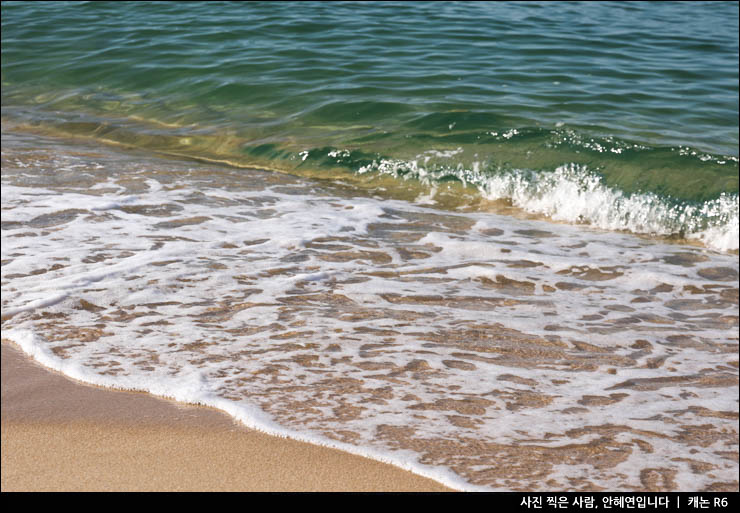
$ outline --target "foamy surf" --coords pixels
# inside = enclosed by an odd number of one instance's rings
[[[389,462],[461,490],[690,490],[732,488],[737,481],[737,257],[694,246],[661,242],[633,235],[483,213],[458,213],[367,195],[338,186],[279,174],[190,164],[67,145],[25,136],[3,143],[2,333],[43,364],[90,384],[136,390],[222,409],[249,427]]]
[[[357,172],[361,174],[375,172],[405,179],[415,178],[433,187],[450,178],[454,178],[466,185],[475,186],[488,200],[507,200],[524,211],[543,215],[553,220],[576,224],[587,224],[597,228],[663,237],[672,236],[700,241],[706,247],[720,251],[737,251],[739,242],[738,233],[738,220],[739,202],[737,194],[722,193],[715,199],[698,202],[682,201],[648,192],[638,192],[629,194],[604,184],[602,177],[585,166],[574,164],[561,165],[550,172],[525,170],[484,171],[480,162],[474,162],[468,167],[461,165],[439,165],[440,157],[448,158],[459,155],[460,151],[431,152],[437,161],[435,166],[429,166],[430,151],[412,160],[382,159],[360,167]],[[419,203],[430,203],[433,196],[433,189],[430,196],[419,197]]]
[[[190,375],[181,376],[174,380],[143,384],[135,380],[127,380],[111,379],[89,371],[83,367],[59,358],[46,348],[46,342],[30,331],[16,330],[4,330],[2,337],[18,345],[26,354],[45,367],[60,372],[70,378],[89,384],[118,390],[139,391],[188,404],[213,407],[226,413],[244,426],[267,434],[336,449],[353,454],[390,464],[436,481],[455,490],[462,491],[491,491],[485,487],[472,486],[453,473],[444,469],[429,467],[416,462],[413,454],[404,458],[392,453],[353,446],[323,437],[308,434],[282,427],[260,409],[226,400],[209,391],[207,382],[197,370]]]

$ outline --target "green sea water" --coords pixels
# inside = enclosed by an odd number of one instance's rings
[[[737,249],[738,183],[738,5],[733,2],[556,2],[394,3],[313,2],[237,3],[198,2],[3,2],[2,7],[2,126],[61,135],[84,136],[172,155],[277,170],[375,188],[392,198],[430,198],[445,207],[485,209],[488,200],[501,200],[554,219],[644,233],[685,236],[717,229],[725,235],[720,249]]]
[[[2,201],[0,273],[3,345],[13,342],[37,362],[87,384],[140,392],[219,409],[250,428],[391,463],[459,490],[520,491],[726,492],[738,490],[738,5],[731,2],[385,2],[361,3],[329,2],[2,2]]]

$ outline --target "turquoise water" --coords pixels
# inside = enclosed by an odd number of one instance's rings
[[[441,206],[488,209],[486,200],[500,200],[554,219],[666,236],[683,236],[736,227],[738,207],[738,5],[733,2],[687,3],[532,2],[516,3],[220,3],[31,2],[2,4],[2,108],[4,125],[55,133],[82,135],[172,154],[352,182],[359,187],[372,187],[380,180],[387,196],[416,198],[420,186],[445,189],[435,198]],[[605,204],[569,210],[573,194],[603,197],[611,213],[597,216]]]
[[[10,339],[38,362],[82,382],[148,393],[220,409],[249,427],[386,461],[461,490],[530,491],[732,491],[738,489],[738,11],[737,3],[534,3],[228,3],[2,3],[2,206],[0,272],[3,344]]]

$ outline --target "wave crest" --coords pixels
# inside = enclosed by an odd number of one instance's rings
[[[479,163],[475,162],[468,168],[463,166],[434,168],[426,167],[430,155],[422,154],[415,160],[382,159],[359,168],[358,173],[379,172],[405,179],[414,178],[433,186],[445,179],[455,178],[466,184],[473,185],[489,200],[508,199],[515,206],[529,212],[544,215],[554,220],[587,225],[609,230],[624,230],[639,234],[662,236],[676,236],[700,241],[709,248],[721,251],[738,251],[738,219],[739,203],[737,194],[723,193],[717,198],[701,202],[683,201],[649,192],[627,193],[606,185],[600,175],[591,171],[585,166],[572,163],[560,166],[552,171],[538,171],[519,169],[495,172],[482,171]]]

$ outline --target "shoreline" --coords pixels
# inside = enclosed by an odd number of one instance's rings
[[[239,425],[228,415],[212,408],[183,404],[138,392],[118,391],[80,383],[41,366],[8,342],[2,341],[2,491],[262,491],[285,492],[332,491],[355,492],[439,492],[452,490],[434,481],[390,465],[333,449],[264,434]]]
[[[448,213],[407,202],[379,200],[261,172],[212,171],[192,165],[193,179],[180,184],[181,164],[29,139],[4,147],[3,217],[4,327],[11,348],[43,374],[64,378],[54,385],[46,381],[27,394],[31,372],[23,369],[14,394],[3,393],[3,455],[17,455],[4,466],[3,489],[28,489],[29,484],[64,489],[316,491],[427,491],[428,483],[412,489],[385,470],[373,478],[342,479],[365,471],[321,459],[317,447],[367,458],[459,490],[483,489],[492,491],[717,490],[737,488],[737,321],[737,258],[595,231],[495,215]],[[292,479],[296,455],[283,456],[288,438],[314,448]],[[232,440],[232,431],[241,429],[267,435],[250,441]],[[215,429],[197,411],[211,412],[227,423]],[[106,397],[84,398],[80,389],[106,391]],[[130,397],[153,397],[153,412]],[[161,419],[162,405],[173,406],[174,417]],[[209,482],[202,480],[205,466],[216,467]],[[58,169],[65,184],[48,184]],[[265,479],[265,468],[280,475]]]

